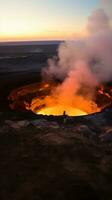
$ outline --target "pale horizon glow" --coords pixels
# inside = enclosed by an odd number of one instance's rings
[[[27,0],[13,0],[9,1],[5,0],[1,2],[0,19],[0,41],[9,41],[42,40],[63,40],[76,38],[76,39],[87,35],[85,27],[86,29],[87,18],[93,10],[99,6],[99,0],[93,0],[91,3],[90,0],[84,0],[86,1],[80,0],[78,1],[76,0],[31,0],[33,1]]]

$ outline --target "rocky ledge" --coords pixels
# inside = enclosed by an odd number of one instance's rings
[[[63,116],[58,117],[38,116],[30,112],[20,113],[13,111],[0,113],[0,200],[25,200],[23,199],[31,200],[72,200],[95,200],[99,199],[104,200],[112,200],[112,109],[108,108],[99,113],[82,117],[68,117],[66,123],[64,123]]]

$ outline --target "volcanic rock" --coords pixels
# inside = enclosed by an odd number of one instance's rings
[[[110,137],[112,129],[112,125],[108,121],[105,111],[94,115],[79,117],[72,117],[68,118],[66,123],[63,122],[63,117],[47,116],[36,116],[32,114],[23,114],[13,112],[9,113],[2,113],[0,117],[0,184],[0,200],[21,200],[25,199],[30,200],[73,200],[112,200],[112,141]],[[108,111],[108,116],[111,115]]]
[[[23,127],[27,127],[29,124],[30,123],[26,120],[17,121],[5,120],[5,123],[9,125],[10,127],[15,129],[19,129]]]

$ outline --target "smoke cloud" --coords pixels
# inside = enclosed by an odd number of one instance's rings
[[[108,12],[108,14],[112,21],[112,0],[100,0],[101,8],[102,6],[107,14]]]
[[[94,11],[90,17],[88,19],[88,30],[91,32],[89,33],[94,32],[92,33],[97,32],[106,31],[110,29],[109,22],[109,18],[105,13],[103,9],[99,9],[95,11]]]
[[[72,100],[74,96],[78,94],[84,98],[88,98],[89,99],[94,97],[94,91],[97,86],[102,83],[107,82],[112,80],[112,31],[110,25],[109,17],[106,14],[103,9],[98,9],[91,14],[88,18],[88,22],[87,29],[89,34],[88,37],[77,41],[67,42],[62,43],[59,47],[58,52],[58,58],[49,59],[47,67],[43,69],[42,73],[44,77],[47,77],[47,79],[52,79],[56,78],[62,81],[62,84],[58,86],[53,94],[57,98],[59,102],[63,99],[65,102],[65,104],[72,104]]]

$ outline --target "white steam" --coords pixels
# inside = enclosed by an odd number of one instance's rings
[[[109,22],[109,18],[105,13],[103,9],[99,9],[95,11],[94,11],[90,17],[88,19],[88,29],[90,32],[91,33],[105,31],[110,30]]]
[[[79,91],[84,90],[85,87],[89,89],[86,90],[86,97],[92,97],[94,89],[99,84],[103,82],[112,81],[112,33],[111,28],[109,22],[109,17],[105,13],[103,9],[99,9],[92,13],[92,14],[88,19],[88,24],[87,29],[88,27],[89,36],[85,39],[80,40],[72,42],[65,42],[60,45],[58,52],[58,58],[50,59],[48,62],[48,67],[44,68],[43,75],[49,79],[53,79],[54,77],[63,81],[61,85],[56,89],[55,94],[58,94],[58,99],[67,99],[72,101],[72,99]]]

